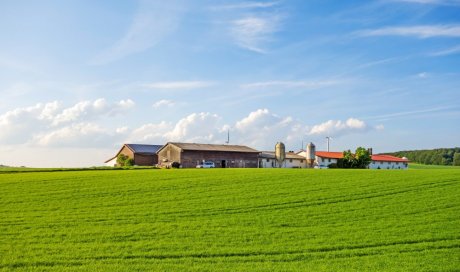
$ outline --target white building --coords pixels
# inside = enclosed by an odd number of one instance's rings
[[[286,152],[285,155],[285,159],[283,163],[281,168],[306,168],[307,166],[306,162],[306,158],[297,154],[293,152]],[[278,161],[277,161],[275,156],[275,152],[269,151],[262,151],[259,155],[259,168],[279,168],[279,166]]]
[[[372,161],[369,166],[369,169],[408,169],[409,160],[405,157],[401,158],[389,155],[382,155],[378,154],[376,155],[372,155]],[[343,158],[343,152],[338,152],[316,151],[315,154],[315,161],[313,165],[315,167],[324,168],[328,168],[329,165],[333,163],[337,163],[338,160]],[[307,151],[302,151],[297,153],[299,155],[305,158],[307,157]]]

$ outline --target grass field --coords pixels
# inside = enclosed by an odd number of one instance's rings
[[[460,166],[455,166],[437,165],[427,165],[414,163],[410,163],[409,165],[409,169],[459,169],[460,171]]]
[[[358,271],[458,271],[460,264],[460,169],[399,171],[272,169],[195,169],[187,170],[85,171],[18,173],[0,173],[0,271],[169,271],[173,270],[194,271],[339,271],[343,270]]]

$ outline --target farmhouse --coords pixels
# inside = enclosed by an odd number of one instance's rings
[[[291,151],[285,153],[285,159],[281,166],[281,168],[306,168],[307,166],[306,162],[306,158],[295,153]],[[259,156],[259,168],[279,168],[279,164],[276,158],[275,157],[275,152],[271,151],[262,151]]]
[[[311,166],[313,167],[326,168],[333,163],[337,163],[338,160],[343,158],[343,152],[337,152],[315,151],[315,146],[310,143],[307,147],[307,151],[302,151],[297,153],[297,154],[306,158],[309,157],[315,157],[314,161]],[[407,169],[409,161],[406,157],[401,158],[393,156],[377,154],[378,155],[371,155],[372,160],[369,165],[369,169]]]
[[[108,166],[117,166],[117,158],[120,153],[134,159],[134,165],[143,166],[152,166],[158,164],[158,156],[156,153],[163,145],[157,145],[135,144],[124,144],[115,156],[104,162]]]
[[[212,161],[217,168],[258,168],[258,156],[260,152],[247,146],[235,145],[197,144],[199,143],[187,143],[169,142],[157,151],[158,157],[158,164],[162,166],[167,166],[174,162],[178,162],[184,168],[193,168],[205,161]]]

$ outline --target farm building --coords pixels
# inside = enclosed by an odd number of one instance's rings
[[[407,158],[401,158],[393,156],[387,155],[383,155],[377,154],[377,155],[371,155],[372,161],[369,166],[369,169],[407,169],[409,161]],[[307,147],[307,151],[303,151],[296,153],[301,156],[306,157],[309,152],[316,158],[312,166],[315,166],[321,168],[326,168],[333,163],[337,163],[338,159],[343,158],[343,153],[341,152],[313,151],[309,150],[311,147],[310,143]]]
[[[247,146],[235,145],[197,144],[199,143],[185,143],[169,142],[157,151],[159,164],[163,166],[167,166],[174,162],[178,162],[184,168],[193,168],[205,161],[212,161],[217,168],[258,168],[258,156],[260,152]]]
[[[158,164],[158,156],[156,153],[163,145],[157,145],[135,144],[124,144],[115,156],[105,162],[106,166],[117,166],[117,157],[122,154],[134,159],[134,165],[143,166],[152,166]]]
[[[285,155],[285,159],[283,163],[282,164],[281,168],[306,168],[307,166],[306,162],[306,158],[297,154],[293,152],[286,152]],[[259,156],[259,168],[278,168],[279,164],[276,158],[275,157],[275,152],[271,151],[262,151]]]

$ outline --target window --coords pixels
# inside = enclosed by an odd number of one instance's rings
[[[292,159],[288,160],[290,161],[291,164],[293,160]]]
[[[399,165],[399,162],[396,162],[396,165]]]
[[[267,158],[266,161],[269,162],[271,160]]]
[[[331,161],[330,157],[328,160],[329,164]]]
[[[301,160],[300,163],[303,163],[303,160]]]

